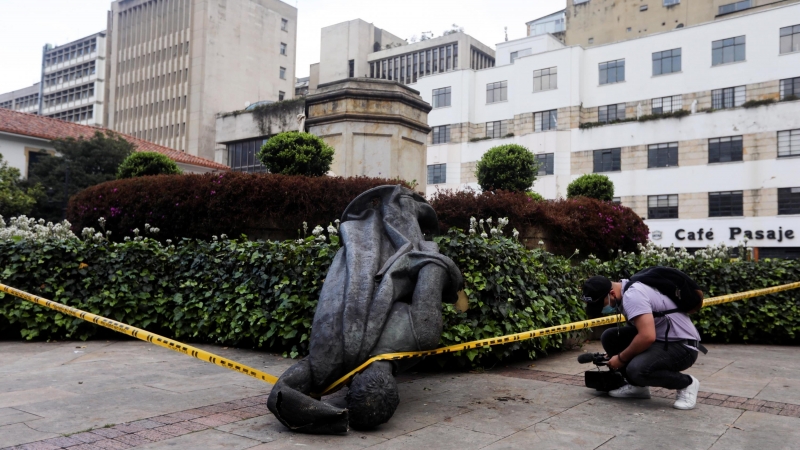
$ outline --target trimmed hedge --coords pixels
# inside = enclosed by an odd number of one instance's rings
[[[165,245],[152,239],[139,237],[120,243],[109,242],[93,230],[86,231],[84,240],[60,236],[0,238],[0,281],[20,289],[129,324],[182,340],[267,349],[293,357],[306,354],[309,332],[322,282],[339,244],[335,233],[326,240],[318,228],[311,237],[295,241],[273,242],[214,239],[208,242],[187,239]],[[482,230],[470,234],[453,228],[436,239],[442,252],[452,258],[463,272],[470,309],[461,313],[444,304],[444,328],[441,344],[445,345],[582,320],[585,316],[579,296],[583,279],[599,273],[618,280],[650,265],[663,264],[682,269],[695,278],[711,296],[786,283],[800,279],[800,262],[785,260],[744,261],[730,260],[725,249],[713,249],[693,254],[644,246],[639,254],[623,253],[616,259],[603,262],[593,256],[580,263],[539,250],[526,250],[516,240]],[[800,292],[789,291],[742,302],[705,309],[694,318],[705,340],[792,344],[800,343]],[[80,339],[118,337],[113,332],[0,293],[0,329],[6,338],[45,339]],[[530,357],[568,345],[569,335],[556,336],[470,351],[440,359],[461,364],[487,364],[520,352]]]
[[[443,230],[453,227],[469,229],[470,217],[507,217],[511,227],[516,228],[524,237],[531,228],[537,227],[558,239],[551,240],[549,250],[555,253],[569,255],[577,249],[584,255],[592,253],[604,259],[611,257],[618,250],[630,252],[636,251],[638,245],[647,242],[648,229],[641,218],[631,209],[623,206],[584,197],[565,200],[545,201],[536,201],[524,193],[503,191],[486,192],[442,190],[436,193],[431,200],[431,204],[437,212]]]
[[[293,238],[303,222],[327,224],[339,218],[348,204],[363,191],[382,185],[404,183],[398,180],[362,177],[345,178],[337,177],[312,177],[230,172],[214,174],[144,177],[111,181],[85,189],[71,198],[68,206],[67,217],[76,232],[86,227],[95,227],[99,218],[106,218],[106,228],[112,231],[112,239],[120,241],[126,236],[133,236],[133,229],[142,229],[145,223],[160,229],[159,239],[199,238],[206,239],[223,234],[234,236],[265,228],[288,230]]]

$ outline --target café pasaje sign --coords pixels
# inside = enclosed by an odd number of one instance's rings
[[[763,230],[755,230],[743,229],[740,227],[728,227],[729,239],[735,241],[745,239],[749,241],[769,241],[782,242],[785,240],[790,240],[795,238],[794,230],[789,229],[785,230],[779,226],[777,230],[773,229]],[[677,240],[682,241],[714,241],[714,233],[713,229],[704,230],[704,228],[699,228],[697,231],[681,228],[676,230],[674,235]]]

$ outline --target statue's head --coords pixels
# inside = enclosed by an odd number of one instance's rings
[[[399,404],[399,398],[396,382],[390,371],[377,364],[373,364],[353,378],[346,398],[349,414],[349,424],[354,429],[365,430],[374,428],[390,419]]]

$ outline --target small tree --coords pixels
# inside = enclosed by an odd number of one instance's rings
[[[334,149],[326,144],[321,138],[309,133],[292,131],[278,134],[267,141],[257,155],[262,164],[272,173],[288,175],[303,175],[312,177],[321,176],[327,173],[333,160]]]
[[[0,215],[6,218],[29,214],[39,198],[43,197],[44,191],[41,185],[37,184],[27,188],[22,187],[20,177],[20,170],[14,167],[9,167],[7,162],[3,160],[3,155],[0,153]]]
[[[175,162],[165,155],[157,152],[135,152],[128,156],[120,165],[117,172],[117,179],[129,178],[165,174],[180,174],[182,173]]]
[[[481,159],[477,164],[476,173],[478,183],[483,191],[503,190],[512,191],[526,191],[530,189],[536,178],[538,167],[535,157],[527,148],[517,144],[507,144],[491,148]]]
[[[567,198],[572,198],[581,196],[598,199],[604,201],[612,201],[614,196],[614,187],[613,183],[607,176],[598,174],[585,174],[576,179],[568,185],[567,192]]]
[[[46,156],[38,159],[35,163],[30,165],[28,178],[25,185],[33,188],[37,183],[42,185],[45,195],[41,197],[31,212],[32,216],[54,222],[64,219],[64,209],[70,196],[90,186],[115,179],[118,167],[136,147],[115,133],[108,131],[104,133],[97,131],[91,138],[70,138],[53,140],[52,143],[59,156]]]

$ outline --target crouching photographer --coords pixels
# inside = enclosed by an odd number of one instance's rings
[[[698,350],[707,352],[700,342],[700,337],[688,314],[697,311],[702,305],[702,292],[694,281],[682,272],[668,267],[654,267],[635,274],[631,279],[613,282],[602,276],[591,277],[584,283],[583,290],[588,315],[593,318],[604,315],[621,313],[629,321],[627,325],[608,329],[601,335],[601,343],[608,357],[607,366],[620,371],[627,382],[623,387],[609,391],[611,397],[650,399],[650,386],[677,390],[674,408],[686,410],[694,408],[700,382],[692,376],[680,372],[693,366],[698,356]]]

